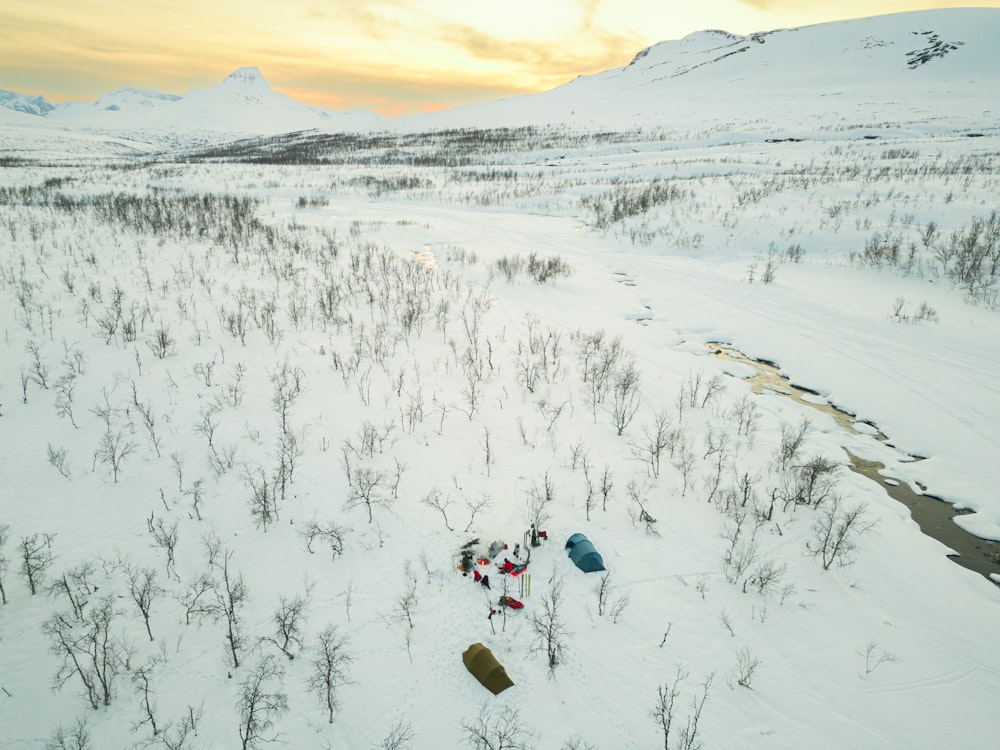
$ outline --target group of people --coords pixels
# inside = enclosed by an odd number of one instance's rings
[[[471,571],[475,583],[477,583],[490,590],[489,576],[480,572],[477,566],[471,550],[465,549],[462,554],[460,568],[466,578]],[[512,551],[513,561],[508,557],[504,557],[503,563],[497,565],[497,569],[500,574],[519,575],[527,567],[527,563],[521,563],[520,558],[521,546],[518,542]],[[501,549],[508,549],[505,543]]]

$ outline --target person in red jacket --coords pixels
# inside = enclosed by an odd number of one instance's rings
[[[501,572],[505,574],[509,573],[514,569],[514,565],[508,558],[504,558],[504,562],[500,568]]]

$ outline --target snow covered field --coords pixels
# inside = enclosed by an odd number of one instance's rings
[[[122,157],[123,137],[28,127],[21,116],[0,120],[0,322],[0,557],[0,744],[5,748],[229,747],[380,748],[494,747],[504,726],[509,748],[993,748],[999,736],[1000,592],[991,580],[954,564],[879,485],[849,471],[846,451],[885,464],[891,476],[973,511],[959,522],[982,537],[999,540],[1000,353],[998,180],[1000,132],[973,87],[942,123],[839,122],[845,111],[808,112],[792,141],[774,118],[707,130],[700,121],[638,124],[627,111],[611,131],[549,127],[475,130],[477,115],[456,132],[311,133],[235,146],[199,143],[151,158]],[[779,365],[790,378],[887,434],[891,446],[777,395],[752,393],[746,367],[710,357],[706,343],[722,341]],[[548,532],[521,579],[506,579],[491,566],[489,592],[457,571],[461,546],[472,539],[518,544],[533,521]],[[494,697],[462,665],[462,652],[478,641],[490,647],[515,684]],[[580,572],[562,548],[573,532],[584,532],[602,555],[609,574]],[[505,586],[526,607],[488,618]]]

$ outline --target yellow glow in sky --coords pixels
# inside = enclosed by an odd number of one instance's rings
[[[721,29],[741,34],[850,18],[938,7],[998,6],[999,2],[920,0],[701,0],[695,3],[654,0],[250,0],[45,0],[4,0],[0,5],[0,89],[46,95],[50,100],[91,99],[126,86],[179,94],[214,85],[240,66],[256,65],[274,88],[308,104],[339,110],[364,108],[390,116],[487,101],[553,88],[577,76],[626,65],[638,51],[661,40],[677,39],[700,29]]]

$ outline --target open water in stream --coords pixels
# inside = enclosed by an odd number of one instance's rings
[[[958,509],[937,497],[923,492],[927,488],[919,487],[915,490],[907,483],[883,474],[885,466],[878,462],[861,459],[846,450],[852,470],[882,485],[891,497],[907,506],[913,518],[923,533],[942,542],[956,553],[948,557],[960,565],[988,577],[992,575],[1000,576],[1000,544],[973,535],[954,523],[954,517],[971,511]],[[805,387],[793,385],[773,363],[751,359],[737,350],[712,341],[708,345],[715,357],[750,365],[757,373],[747,380],[757,393],[768,390],[788,397],[803,405],[832,416],[840,425],[849,430],[870,435],[875,439],[888,443],[888,438],[869,422],[858,420],[856,416],[814,398],[817,394]],[[908,461],[921,460],[921,457],[904,454]]]

